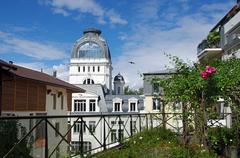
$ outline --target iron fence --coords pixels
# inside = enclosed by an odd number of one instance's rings
[[[54,157],[82,157],[89,154],[93,154],[104,150],[110,148],[120,145],[122,141],[132,136],[136,133],[156,127],[161,126],[172,130],[182,136],[189,137],[196,126],[196,122],[191,119],[184,119],[183,113],[141,113],[139,114],[129,113],[127,114],[117,114],[75,115],[53,116],[14,116],[0,117],[0,156],[4,158],[13,157],[17,154],[17,157],[43,157],[47,158]],[[230,114],[224,114],[223,118],[208,119],[206,128],[217,126],[227,126],[228,119],[227,119]],[[186,132],[184,127],[187,123],[188,128],[191,125],[193,129]],[[194,117],[195,113],[189,113],[188,118]]]

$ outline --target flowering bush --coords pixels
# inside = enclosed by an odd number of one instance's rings
[[[205,71],[201,72],[201,77],[205,79],[206,79],[214,73],[216,72],[216,68],[215,67],[207,66],[206,67]]]

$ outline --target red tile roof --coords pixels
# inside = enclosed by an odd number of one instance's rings
[[[27,68],[12,64],[10,64],[2,60],[0,60],[0,69],[9,70],[9,72],[17,76],[28,79],[34,80],[45,83],[45,84],[55,86],[61,87],[65,88],[74,92],[84,92],[86,91],[78,87],[61,80],[57,78],[42,72],[37,71],[33,70]]]

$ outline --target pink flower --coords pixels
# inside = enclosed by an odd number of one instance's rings
[[[205,79],[210,75],[205,71],[204,71],[201,73],[201,77]]]
[[[216,72],[216,68],[215,67],[207,66],[206,65],[206,70],[205,71],[209,74],[215,73]]]
[[[207,66],[206,67],[205,71],[201,72],[201,77],[205,79],[206,79],[212,74],[216,72],[216,68],[215,67]]]

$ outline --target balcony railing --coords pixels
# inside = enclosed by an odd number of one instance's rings
[[[6,158],[11,157],[29,157],[46,157],[44,158],[53,157],[77,157],[92,154],[120,145],[122,141],[134,135],[135,133],[155,127],[162,126],[176,132],[181,135],[184,135],[183,124],[183,113],[148,113],[136,114],[130,113],[128,114],[112,114],[90,115],[79,115],[57,116],[30,116],[0,117],[0,157]],[[208,122],[208,126],[226,126],[226,122],[215,119],[215,121]],[[188,125],[192,125],[194,127],[194,122],[188,122]],[[232,114],[224,114],[224,118],[228,118],[226,117]],[[191,132],[186,134],[190,136]],[[194,117],[194,113],[193,115],[189,117]]]
[[[213,49],[217,48],[221,48],[220,43],[220,41],[213,45],[209,45],[208,41],[207,40],[203,40],[198,46],[197,51],[197,55],[200,56],[205,49],[209,49],[213,48]]]

